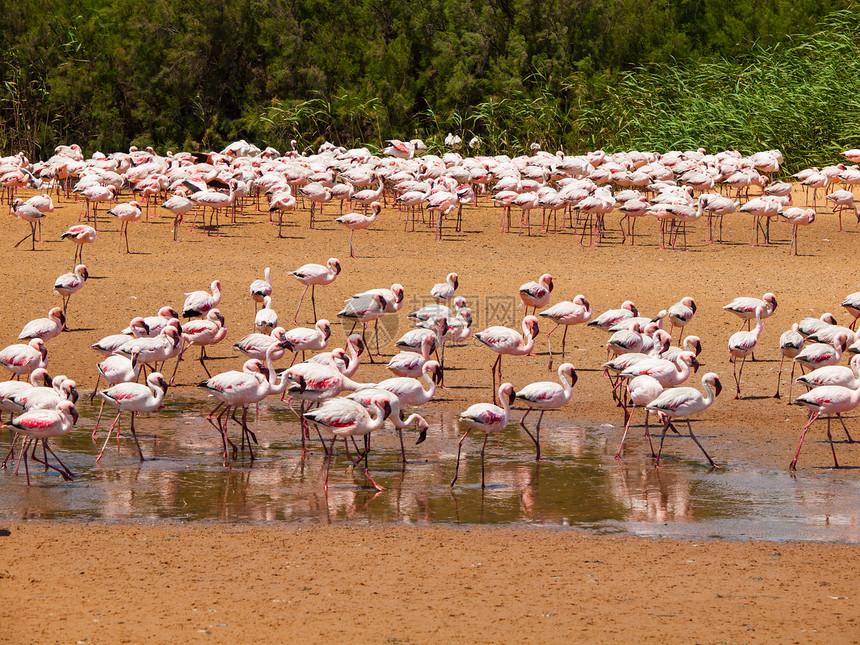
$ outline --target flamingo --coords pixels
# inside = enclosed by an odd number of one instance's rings
[[[815,220],[816,214],[814,209],[805,209],[797,207],[793,207],[784,210],[781,214],[782,218],[788,223],[792,225],[792,235],[789,250],[789,255],[797,255],[797,238],[798,226],[804,226],[811,225]]]
[[[329,258],[325,266],[317,264],[306,264],[288,274],[293,277],[306,286],[301,295],[294,318],[294,323],[298,324],[297,317],[301,307],[302,302],[308,287],[311,287],[311,297],[315,323],[317,322],[317,318],[315,310],[315,300],[314,296],[315,286],[332,284],[341,271],[341,267],[339,259],[335,258]]]
[[[131,411],[131,432],[139,452],[140,462],[145,461],[142,452],[135,430],[134,422],[136,413],[141,412],[153,412],[161,407],[164,397],[169,387],[159,372],[152,372],[148,377],[145,385],[132,382],[120,383],[106,390],[102,390],[98,393],[112,404],[118,407],[119,411],[107,434],[107,438],[96,460],[98,464],[114,429],[119,439],[119,424],[121,415],[125,411]]]
[[[68,304],[71,296],[82,288],[85,282],[89,277],[88,271],[86,266],[78,263],[73,272],[63,274],[56,279],[54,286],[55,295],[60,295],[63,301],[62,314],[67,317]]]
[[[76,225],[71,227],[61,235],[61,239],[71,239],[77,246],[73,262],[78,263],[82,263],[82,249],[84,244],[90,243],[94,242],[97,234],[96,230],[92,227],[85,225]]]
[[[628,413],[625,407],[626,420],[624,432],[614,459],[620,459],[626,437],[636,406],[644,407],[651,403],[664,392],[664,388],[656,378],[646,375],[641,375],[633,378],[627,384],[627,393],[632,403],[632,408]],[[651,437],[649,431],[649,420],[651,411],[646,406],[645,434],[651,444]],[[654,456],[653,445],[651,445],[652,456]]]
[[[798,332],[806,338],[829,325],[836,325],[836,320],[832,313],[824,313],[818,318],[810,317],[806,317],[800,320],[798,324],[799,325]]]
[[[160,308],[155,316],[148,316],[142,319],[142,324],[138,324],[139,330],[138,336],[143,337],[154,337],[162,333],[165,327],[171,324],[171,321],[179,318],[179,314],[171,307],[166,305]],[[131,326],[122,330],[122,334],[132,335],[133,331]]]
[[[52,379],[51,386],[32,387],[10,396],[11,400],[27,411],[35,409],[56,409],[60,402],[66,400],[76,403],[79,395],[74,381],[63,375],[58,375]]]
[[[373,387],[348,394],[346,398],[357,402],[367,408],[373,405],[376,398],[377,406],[381,400],[388,403],[391,409],[390,418],[398,433],[401,449],[402,462],[404,466],[408,463],[406,457],[403,441],[402,430],[409,427],[414,423],[419,434],[416,446],[426,440],[426,436],[429,425],[422,415],[414,413],[404,418],[401,408],[401,402],[398,396],[388,390]]]
[[[219,343],[226,337],[227,330],[224,315],[216,308],[209,311],[205,320],[196,320],[187,322],[181,326],[181,336],[187,343],[180,353],[171,381],[175,380],[176,372],[184,354],[192,346],[199,346],[201,351],[199,360],[209,378],[211,375],[204,361],[206,357],[206,347]]]
[[[31,250],[35,250],[35,246],[36,226],[45,215],[39,209],[32,205],[28,204],[22,199],[15,199],[11,208],[11,214],[28,222],[31,228],[31,233],[15,244],[13,248],[16,248],[28,238],[32,239],[32,245]]]
[[[249,358],[253,358],[261,360],[266,360],[266,353],[271,345],[276,345],[281,349],[272,357],[275,361],[281,359],[286,352],[286,346],[284,342],[284,338],[286,331],[283,327],[276,327],[269,335],[257,333],[249,334],[233,344],[233,348],[244,354]]]
[[[839,218],[839,232],[843,232],[842,219],[842,212],[847,208],[851,208],[858,222],[860,222],[860,217],[853,193],[847,190],[838,190],[825,196],[826,200],[834,204],[833,212],[838,212]]]
[[[446,304],[450,302],[454,296],[455,292],[459,285],[459,279],[457,274],[452,272],[448,274],[444,283],[438,283],[433,286],[430,291],[430,294],[437,302]]]
[[[629,300],[622,302],[621,308],[609,310],[601,314],[595,319],[587,323],[587,326],[593,326],[607,331],[612,327],[623,320],[629,318],[640,315],[634,303]]]
[[[449,318],[453,315],[450,308],[444,305],[438,304],[430,304],[408,314],[407,317],[417,321],[427,321],[434,320],[439,317]],[[453,298],[452,303],[455,311],[462,307],[466,307],[466,299],[462,296],[457,296]]]
[[[78,414],[71,401],[62,401],[55,410],[38,409],[26,412],[11,421],[11,425],[20,433],[27,437],[23,444],[21,454],[16,471],[16,475],[22,457],[24,461],[28,487],[30,485],[29,472],[27,460],[27,449],[33,444],[32,458],[39,463],[60,473],[64,480],[68,481],[74,478],[73,474],[62,462],[47,443],[50,438],[64,436],[70,432],[72,427],[78,421]],[[58,463],[59,468],[48,463],[46,453],[44,461],[39,459],[36,455],[36,448],[41,440],[44,450],[51,453]]]
[[[170,211],[174,214],[173,231],[173,242],[178,241],[177,236],[178,226],[182,223],[184,216],[192,210],[194,206],[194,202],[187,198],[180,195],[174,195],[161,204],[161,207]]]
[[[135,201],[117,205],[108,211],[109,214],[114,216],[121,222],[120,235],[120,244],[118,252],[121,252],[121,245],[123,236],[125,237],[127,253],[130,253],[128,238],[128,223],[140,220],[142,213],[139,202]]]
[[[303,418],[313,422],[318,426],[324,426],[333,436],[331,445],[327,450],[326,474],[324,484],[325,491],[328,487],[328,478],[335,441],[341,437],[344,441],[348,458],[357,466],[362,456],[353,461],[346,441],[347,437],[364,436],[375,430],[381,428],[385,420],[391,413],[391,405],[386,401],[374,399],[369,407],[365,407],[361,403],[345,398],[340,398],[327,401],[315,410],[303,413]],[[372,479],[366,466],[362,468],[366,477],[377,490],[386,490]]]
[[[646,357],[635,361],[622,370],[621,376],[625,378],[631,378],[642,375],[649,375],[659,381],[664,388],[677,386],[685,382],[689,377],[691,369],[698,370],[699,364],[693,352],[680,352],[676,361],[672,361],[660,358]],[[637,353],[624,356],[639,357]],[[605,364],[611,369],[613,362]]]
[[[309,228],[314,230],[315,214],[315,206],[319,203],[319,215],[322,216],[323,212],[323,204],[332,199],[331,189],[316,182],[313,182],[299,188],[299,192],[305,197],[311,200],[311,207]]]
[[[125,344],[129,341],[129,334],[122,333],[108,336],[89,346],[93,349],[104,356],[109,356],[113,354]],[[139,338],[148,336],[148,327],[144,321],[144,317],[136,317],[130,322],[129,332],[135,338]]]
[[[221,300],[221,284],[219,280],[214,280],[211,284],[211,295],[205,291],[196,291],[184,294],[187,296],[183,306],[182,317],[187,318],[201,316],[205,316],[209,310],[219,305]]]
[[[537,461],[541,461],[540,438],[540,428],[543,416],[547,409],[559,409],[569,402],[572,395],[572,389],[578,379],[574,367],[571,363],[562,363],[557,370],[560,383],[545,381],[531,383],[515,394],[515,398],[523,402],[529,408],[519,423],[535,444]],[[534,435],[530,432],[525,423],[526,419],[533,409],[539,409],[540,413]]]
[[[384,186],[382,179],[378,179],[378,187],[375,189],[367,189],[354,193],[351,197],[351,199],[363,205],[365,209],[374,202],[378,202],[382,198]]]
[[[841,359],[843,353],[847,345],[847,341],[843,336],[843,341],[835,347],[828,343],[812,343],[806,344],[800,352],[795,356],[794,361],[802,366],[812,369],[832,365],[836,365]]]
[[[45,368],[38,368],[30,372],[29,381],[14,381],[12,380],[0,383],[0,411],[6,411],[13,414],[24,411],[23,405],[18,402],[21,395],[34,388],[40,386],[51,386],[52,381]],[[10,422],[13,416],[10,413]]]
[[[237,181],[230,181],[229,184],[230,191],[228,195],[215,190],[200,190],[197,192],[192,192],[188,197],[196,204],[202,206],[204,225],[205,227],[205,208],[208,207],[212,210],[208,229],[206,227],[207,235],[211,235],[212,223],[213,217],[216,221],[215,226],[219,226],[217,216],[219,210],[233,205],[236,197],[236,193]]]
[[[296,198],[288,191],[282,191],[273,194],[270,200],[270,204],[269,211],[271,220],[271,215],[274,211],[278,211],[278,239],[283,238],[282,231],[283,216],[285,212],[291,212],[295,210],[296,206]]]
[[[258,332],[262,333],[273,330],[278,324],[278,315],[271,307],[271,296],[265,296],[264,303],[264,307],[257,312],[254,324]]]
[[[360,257],[354,252],[353,238],[355,231],[368,229],[373,223],[381,211],[382,206],[379,202],[375,201],[370,204],[371,215],[369,215],[353,212],[338,217],[335,221],[345,226],[351,231],[349,240],[350,248],[350,256],[355,259]]]
[[[264,278],[254,280],[250,285],[250,295],[255,305],[255,315],[257,311],[257,305],[263,303],[266,296],[271,296],[272,290],[271,272],[270,267],[266,267],[264,271]]]
[[[232,449],[232,459],[236,459],[238,452],[236,445],[227,437],[227,424],[232,415],[233,419],[242,426],[242,448],[247,437],[251,460],[255,459],[251,447],[251,438],[256,439],[245,423],[245,415],[248,405],[261,400],[270,393],[270,383],[268,377],[268,368],[258,359],[250,359],[244,363],[242,372],[233,370],[215,375],[197,385],[219,401],[218,405],[208,414],[206,419],[220,434],[223,447],[223,466],[229,466],[228,443]],[[240,424],[235,417],[235,409],[238,405],[243,407],[243,420]],[[277,346],[271,345],[266,353],[266,362],[270,363]],[[212,418],[221,409],[215,423]]]
[[[34,339],[38,338],[46,342],[59,335],[63,330],[65,323],[65,315],[60,307],[54,307],[48,311],[47,317],[35,319],[27,323],[18,336],[18,340]]]
[[[746,357],[752,354],[760,336],[764,326],[762,318],[764,307],[759,305],[755,310],[756,326],[752,331],[740,331],[736,332],[729,338],[728,345],[729,354],[733,364],[733,372],[737,390],[735,399],[740,399],[740,380]],[[737,369],[737,359],[741,359],[740,373]]]
[[[751,325],[751,319],[755,318],[757,314],[757,308],[762,307],[760,315],[763,320],[773,314],[777,307],[777,303],[776,296],[772,293],[765,293],[761,299],[749,297],[742,297],[736,298],[731,302],[722,308],[738,316],[742,319],[742,324],[740,328]]]
[[[491,432],[500,435],[510,420],[510,406],[515,399],[514,388],[511,383],[502,383],[498,391],[498,400],[502,403],[502,407],[485,403],[473,404],[459,415],[459,421],[467,426],[467,430],[462,436],[458,444],[457,464],[451,484],[452,488],[458,479],[461,449],[463,441],[472,429],[485,432],[485,436],[481,451],[482,467],[482,488],[485,488],[484,465],[484,459],[487,440]]]
[[[810,409],[810,418],[808,423],[804,426],[796,454],[788,469],[796,471],[796,465],[807,431],[818,418],[823,415],[827,418],[827,434],[834,460],[834,468],[840,468],[836,456],[831,434],[830,421],[834,415],[841,419],[841,414],[852,410],[860,404],[860,388],[853,389],[834,385],[829,385],[815,388],[796,398],[796,402]],[[854,443],[849,434],[848,436],[849,442]]]
[[[691,437],[702,451],[713,469],[719,467],[708,454],[693,432],[690,422],[690,417],[701,412],[710,407],[721,391],[722,387],[718,375],[712,371],[702,376],[702,384],[706,392],[703,396],[699,391],[691,387],[678,387],[667,389],[653,401],[646,405],[646,409],[658,412],[663,422],[663,428],[660,445],[654,467],[659,467],[664,439],[672,418],[682,418],[686,420]]]
[[[144,337],[130,339],[123,345],[116,349],[116,352],[130,357],[134,348],[140,348],[139,360],[143,364],[155,364],[177,356],[181,350],[182,340],[178,320],[174,325],[170,325],[164,328],[161,334],[152,338]]]
[[[853,389],[860,387],[860,354],[851,357],[850,367],[838,365],[825,366],[816,369],[798,378],[797,382],[802,384],[809,389],[824,386],[831,386],[836,385]]]
[[[667,316],[671,324],[669,332],[671,336],[676,326],[682,330],[678,342],[679,346],[683,339],[684,328],[692,319],[697,309],[694,299],[691,297],[685,297],[667,309]]]
[[[534,349],[535,337],[539,332],[538,319],[534,316],[525,316],[522,325],[523,332],[522,336],[514,330],[501,326],[492,326],[474,335],[479,341],[497,353],[498,357],[491,368],[493,381],[492,391],[495,398],[496,389],[496,374],[498,370],[499,382],[501,382],[501,361],[504,354],[519,356],[530,355]]]
[[[90,398],[91,403],[97,393],[100,379],[104,377],[110,386],[128,382],[137,382],[141,366],[138,360],[140,349],[134,347],[129,358],[115,353],[97,365],[99,376]],[[93,442],[95,441],[105,401],[103,398],[99,411],[97,419],[92,435]]]
[[[858,318],[860,318],[860,292],[856,292],[846,296],[841,304],[853,318],[853,320],[849,327],[852,331],[856,328]]]
[[[779,345],[782,356],[778,373],[777,389],[774,398],[780,399],[780,391],[781,374],[785,358],[794,359],[801,351],[805,342],[804,338],[798,331],[799,325],[794,323],[791,329],[784,332],[780,337]],[[788,400],[787,404],[791,402],[791,390],[794,382],[793,375],[796,364],[792,359],[792,368],[790,376],[790,387]]]
[[[528,308],[533,307],[533,315],[537,315],[537,307],[543,308],[547,306],[554,286],[553,283],[552,275],[547,273],[542,275],[537,282],[532,281],[524,284],[519,287],[519,296],[525,308],[525,313],[528,314]]]
[[[98,204],[102,202],[109,202],[114,200],[117,190],[115,186],[111,185],[108,186],[94,185],[83,190],[80,194],[85,200],[87,215],[89,218],[89,211],[91,203],[93,211],[92,214],[93,227],[97,231],[97,214]]]
[[[384,297],[380,294],[374,294],[356,298],[352,298],[347,301],[345,306],[337,315],[338,318],[342,318],[353,320],[353,330],[359,322],[362,324],[362,339],[367,346],[366,333],[366,326],[368,322],[373,321],[376,323],[381,316],[385,313],[387,303]],[[380,355],[377,328],[376,335],[377,355]],[[368,352],[368,356],[373,364],[374,361],[372,353]]]
[[[304,361],[304,354],[305,350],[319,351],[323,350],[327,347],[329,339],[331,335],[331,327],[329,321],[321,319],[315,323],[314,329],[301,327],[293,328],[284,335],[284,342],[289,350],[294,352],[293,360],[290,364],[291,367],[295,361],[299,351],[302,351]]]
[[[436,392],[436,384],[442,381],[443,370],[438,362],[432,360],[424,363],[422,367],[422,377],[428,385],[426,390],[419,379],[406,377],[397,377],[386,379],[376,384],[375,387],[395,394],[403,405],[422,406],[431,400]]]
[[[572,301],[563,301],[537,314],[552,320],[557,324],[548,332],[547,337],[548,347],[550,356],[549,369],[552,369],[553,360],[552,356],[550,338],[551,335],[559,325],[565,325],[565,329],[563,334],[561,355],[563,361],[567,330],[570,326],[587,322],[590,320],[592,313],[589,304],[584,295],[578,294]]]
[[[435,336],[427,334],[421,339],[420,346],[420,353],[409,351],[402,351],[391,358],[386,367],[397,376],[404,377],[416,377],[421,375],[423,366],[429,359],[430,354],[435,343]]]

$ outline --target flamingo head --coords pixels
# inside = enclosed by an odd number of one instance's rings
[[[504,396],[499,398],[507,398],[509,405],[512,405],[516,399],[516,394],[513,385],[510,383],[503,383],[499,389],[499,393]]]
[[[548,289],[551,293],[554,287],[553,279],[551,274],[543,274],[540,279],[539,282],[545,283]]]
[[[695,373],[699,370],[700,364],[695,356],[691,353],[690,352],[691,356],[690,361],[690,365],[693,369],[694,373]]]
[[[621,308],[631,311],[634,316],[638,316],[639,314],[638,310],[635,305],[632,301],[627,300],[623,302]]]
[[[434,383],[438,384],[442,383],[444,371],[440,364],[436,361],[427,361],[424,366],[424,372],[430,376]]]
[[[365,346],[361,337],[359,334],[353,334],[349,336],[347,343],[352,344],[356,349],[357,356],[359,356],[365,351]]]
[[[685,347],[693,348],[689,351],[694,351],[695,355],[697,356],[701,353],[702,349],[701,341],[699,337],[690,335],[686,338],[684,342]]]
[[[680,301],[685,305],[689,307],[695,315],[697,308],[694,299],[691,297],[685,297]]]
[[[569,363],[567,363],[562,366],[563,370],[561,371],[570,379],[571,383],[571,387],[575,385],[578,380],[577,374],[573,365]]]
[[[776,298],[776,296],[772,293],[765,293],[763,299],[764,301],[771,304],[774,311],[776,310],[778,304]]]
[[[405,293],[404,287],[398,283],[392,284],[391,290],[395,295],[397,304],[401,303],[404,299]]]
[[[37,338],[31,340],[29,344],[32,347],[40,351],[43,361],[47,358],[47,348],[44,342],[41,339]]]
[[[452,283],[454,287],[455,291],[459,286],[459,279],[457,274],[452,272],[447,277],[447,281]]]
[[[85,265],[80,264],[75,267],[75,272],[80,274],[81,277],[84,281],[88,280],[89,276],[87,268]]]
[[[76,387],[76,383],[72,379],[68,379],[63,382],[61,389],[65,394],[66,398],[73,403],[76,403],[79,397],[79,394]]]
[[[531,315],[525,317],[523,322],[523,326],[529,330],[529,333],[533,339],[538,335],[539,331],[539,327],[538,320],[535,316]]]
[[[427,432],[429,428],[429,424],[420,415],[416,424],[416,428],[419,432],[419,436],[417,442],[416,440],[416,445],[423,443],[426,439]]]
[[[587,300],[584,295],[578,295],[574,298],[574,302],[584,307],[588,311],[590,311],[590,304]]]
[[[318,321],[316,326],[324,336],[324,338],[327,342],[331,335],[331,327],[329,321],[322,319]]]
[[[714,397],[716,398],[720,394],[722,390],[722,386],[721,382],[716,374],[712,372],[712,379],[714,390]]]
[[[338,258],[331,258],[327,261],[327,265],[335,272],[335,275],[338,275],[342,270],[340,262]]]

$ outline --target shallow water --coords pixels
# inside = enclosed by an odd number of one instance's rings
[[[171,397],[160,414],[140,418],[136,425],[146,462],[140,462],[124,418],[122,439],[110,441],[99,465],[94,462],[113,416],[107,408],[97,446],[90,438],[97,410],[79,400],[80,421],[71,434],[50,444],[77,477],[70,483],[30,462],[31,487],[27,487],[23,463],[16,477],[14,462],[0,476],[0,518],[14,519],[127,521],[156,519],[261,522],[384,524],[468,524],[572,526],[597,532],[672,537],[860,542],[860,484],[854,472],[808,466],[794,474],[775,466],[771,470],[742,461],[712,471],[689,436],[667,436],[662,469],[655,469],[640,427],[631,429],[624,459],[613,459],[622,429],[564,423],[548,414],[542,427],[543,462],[535,463],[534,445],[516,423],[509,426],[499,439],[491,438],[486,448],[486,489],[481,488],[480,436],[466,438],[458,482],[451,488],[460,433],[454,412],[428,412],[431,428],[426,443],[415,447],[415,431],[404,432],[408,462],[403,468],[396,432],[388,429],[373,434],[370,475],[388,490],[377,492],[357,468],[352,468],[341,445],[331,467],[328,491],[324,491],[325,456],[314,431],[309,454],[302,459],[298,421],[285,404],[267,403],[250,426],[259,440],[253,463],[245,450],[229,470],[222,465],[220,439],[204,417],[212,403],[202,398]],[[715,446],[716,436],[700,436],[705,448]],[[230,436],[238,443],[239,429],[231,423]]]

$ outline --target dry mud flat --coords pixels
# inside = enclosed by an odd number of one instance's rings
[[[12,535],[0,537],[1,636],[6,642],[282,639],[320,641],[343,635],[362,641],[548,641],[582,635],[597,641],[679,639],[692,642],[856,642],[858,589],[854,545],[666,541],[586,535],[572,530],[525,528],[253,526],[222,524],[61,524],[20,522],[26,515],[6,522]],[[248,285],[271,265],[277,311],[289,322],[301,287],[285,274],[302,264],[339,256],[344,270],[333,285],[317,290],[317,313],[331,320],[351,293],[398,282],[406,286],[406,310],[426,303],[430,287],[454,270],[475,314],[475,329],[491,324],[519,325],[516,287],[548,271],[556,280],[552,303],[584,293],[596,314],[630,299],[648,316],[690,294],[700,308],[688,331],[702,337],[704,369],[720,373],[725,392],[694,427],[718,463],[785,469],[796,448],[805,413],[772,398],[779,363],[778,336],[796,320],[829,311],[848,322],[839,305],[845,295],[860,289],[852,264],[860,227],[853,222],[839,235],[835,217],[824,213],[800,235],[800,257],[788,257],[789,226],[774,224],[772,247],[749,248],[750,218],[740,215],[726,221],[724,245],[703,244],[703,223],[695,224],[688,252],[658,250],[653,222],[639,222],[640,245],[620,246],[616,227],[608,244],[584,249],[571,234],[504,235],[498,231],[498,209],[466,209],[463,234],[448,231],[440,244],[427,229],[404,234],[395,209],[386,208],[371,231],[355,234],[360,259],[349,259],[347,235],[325,215],[316,231],[306,229],[307,213],[298,213],[280,241],[264,215],[251,212],[211,237],[181,227],[179,244],[171,241],[170,217],[130,225],[131,254],[119,253],[118,223],[103,218],[98,240],[83,253],[92,278],[71,301],[70,331],[49,342],[50,372],[70,374],[86,392],[95,385],[97,358],[88,344],[123,327],[135,315],[152,315],[164,303],[180,307],[185,294],[221,279],[228,340],[212,350],[212,370],[238,369],[242,361],[229,346],[253,327]],[[37,252],[7,248],[26,233],[24,222],[4,218],[7,243],[0,269],[3,344],[12,343],[23,325],[60,301],[50,293],[54,278],[71,269],[73,247],[58,236],[78,219],[78,204],[64,204],[45,220]],[[573,400],[556,418],[618,426],[620,418],[600,372],[606,334],[581,327],[568,332],[568,357],[580,373]],[[742,399],[736,402],[725,343],[739,322],[720,308],[737,295],[760,295],[776,292],[780,307],[765,325],[756,362],[745,364]],[[449,391],[426,409],[457,411],[489,397],[491,352],[471,341],[446,353]],[[504,360],[504,376],[518,387],[548,378],[544,324],[535,356]],[[825,473],[833,461],[821,427],[815,426],[801,455],[798,472]],[[860,450],[835,436],[844,478],[857,481]],[[392,354],[391,341],[408,328],[404,313],[382,324],[383,354]],[[204,375],[199,363],[188,361],[180,370],[180,391],[190,394]],[[701,459],[692,441],[673,441],[672,450],[687,459]],[[382,366],[364,364],[358,375],[373,382],[387,376]],[[331,343],[342,346],[345,333],[336,328]],[[309,323],[310,310],[304,308],[299,321]],[[846,519],[856,530],[858,512]]]

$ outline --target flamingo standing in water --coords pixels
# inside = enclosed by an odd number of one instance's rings
[[[72,426],[78,421],[78,414],[71,401],[61,401],[55,410],[43,409],[30,410],[12,420],[11,424],[19,434],[23,434],[27,437],[24,441],[16,470],[16,475],[23,457],[28,486],[30,485],[29,472],[27,460],[27,452],[31,444],[33,445],[32,455],[33,460],[44,465],[46,469],[50,468],[60,473],[64,480],[68,481],[74,478],[73,474],[62,462],[48,444],[48,439],[54,437],[60,437],[70,433]],[[43,461],[36,456],[36,449],[41,440],[44,453],[50,452],[59,464],[59,468],[48,463],[46,453]],[[12,451],[10,447],[10,456]]]
[[[318,427],[323,426],[333,435],[331,446],[327,448],[326,474],[323,488],[328,489],[328,479],[335,441],[341,437],[344,441],[348,458],[357,466],[362,456],[352,460],[347,442],[348,437],[364,436],[382,427],[385,420],[391,413],[391,407],[388,400],[374,399],[368,408],[360,403],[346,398],[328,400],[318,408],[303,414],[304,418],[315,423]],[[363,469],[365,476],[378,491],[386,489],[373,480],[366,466]],[[320,433],[320,439],[324,442]]]
[[[375,387],[350,393],[346,398],[357,402],[367,408],[373,405],[378,405],[386,400],[391,408],[390,418],[398,433],[401,449],[402,462],[404,466],[408,463],[405,452],[402,430],[415,423],[419,435],[416,445],[420,444],[425,441],[429,425],[421,415],[414,413],[404,418],[401,408],[401,401],[397,395],[388,390]]]
[[[406,377],[397,377],[386,379],[376,384],[375,387],[395,394],[403,405],[421,406],[427,403],[434,397],[436,390],[436,384],[442,381],[443,370],[437,361],[426,361],[422,368],[422,375],[428,386],[426,390],[419,379]]]
[[[82,249],[84,244],[90,243],[94,242],[97,234],[96,230],[92,227],[85,225],[76,225],[71,227],[61,235],[61,239],[71,239],[77,246],[73,262],[78,263],[82,263]]]
[[[499,383],[502,379],[501,370],[501,361],[504,354],[519,356],[530,355],[534,349],[535,337],[539,332],[538,319],[534,316],[525,316],[522,325],[523,332],[522,336],[514,330],[501,326],[492,326],[473,335],[479,341],[497,353],[498,357],[491,368],[492,374],[492,390],[495,404],[496,382],[496,374],[498,370]]]
[[[558,369],[559,383],[548,381],[531,383],[515,394],[515,398],[523,402],[529,408],[519,423],[535,444],[536,450],[536,460],[540,461],[541,457],[540,442],[540,428],[543,416],[547,409],[559,409],[569,401],[572,395],[572,389],[578,379],[574,367],[571,363],[562,363]],[[524,422],[533,409],[539,409],[540,413],[534,434],[531,433]]]
[[[810,409],[810,419],[803,429],[798,448],[794,458],[789,467],[790,471],[796,470],[796,465],[807,431],[818,418],[823,415],[827,418],[827,434],[834,460],[834,468],[839,468],[831,435],[830,420],[834,415],[841,419],[841,414],[852,410],[860,404],[860,388],[853,389],[834,385],[830,385],[815,388],[797,398],[796,402],[805,406]],[[848,436],[849,442],[854,443],[849,434]]]
[[[567,330],[568,331],[569,326],[588,322],[592,314],[589,303],[584,296],[580,294],[575,297],[573,301],[563,301],[541,312],[537,315],[552,319],[556,324],[549,332],[547,336],[548,347],[550,356],[549,369],[552,369],[553,359],[551,349],[550,337],[553,332],[560,325],[565,325],[565,329],[563,334],[561,355],[563,361]]]
[[[626,437],[636,406],[644,407],[651,403],[665,391],[662,384],[652,376],[642,375],[633,378],[627,384],[627,393],[632,403],[632,409],[628,412],[625,407],[626,420],[624,432],[614,459],[620,459]],[[652,456],[655,456],[649,430],[649,420],[651,411],[645,407],[645,435],[649,440]]]
[[[177,370],[184,354],[191,346],[199,346],[201,350],[199,361],[210,379],[211,375],[205,364],[206,352],[206,347],[219,343],[226,337],[227,330],[224,317],[217,308],[209,311],[206,319],[189,321],[181,326],[181,335],[186,344],[180,353],[177,362],[171,381],[174,381]]]
[[[187,318],[205,316],[209,310],[218,306],[221,300],[221,284],[219,280],[214,280],[211,284],[211,294],[204,291],[197,291],[186,293],[186,299],[183,306],[182,317]]]
[[[693,432],[689,419],[692,415],[700,413],[709,407],[721,391],[722,387],[717,374],[713,372],[708,372],[702,378],[702,384],[706,392],[705,396],[693,387],[679,387],[667,389],[646,407],[649,410],[658,412],[664,424],[659,449],[654,467],[659,467],[664,439],[672,418],[684,418],[687,422],[690,436],[702,451],[713,469],[719,467],[708,454]]]
[[[71,296],[75,293],[80,290],[89,276],[86,265],[79,264],[75,267],[74,272],[64,274],[58,277],[54,285],[55,294],[61,296],[63,301],[62,311],[64,316],[67,316],[68,304]]]
[[[119,424],[121,415],[125,411],[131,411],[131,432],[139,452],[140,462],[145,461],[142,452],[135,430],[134,422],[136,413],[141,412],[152,412],[160,408],[164,397],[168,389],[168,385],[159,372],[152,372],[148,377],[145,385],[132,382],[121,383],[98,393],[104,398],[119,408],[119,412],[109,430],[105,442],[95,461],[99,462],[114,429],[119,440]]]
[[[294,323],[298,324],[297,317],[304,297],[308,288],[311,287],[311,296],[314,318],[314,323],[318,322],[315,310],[315,300],[314,296],[315,286],[331,284],[341,272],[341,266],[338,258],[328,258],[326,265],[312,264],[306,264],[288,274],[293,277],[306,286],[301,295],[296,312],[294,316]]]
[[[359,258],[354,249],[353,237],[356,230],[365,230],[371,226],[381,211],[382,206],[379,202],[375,201],[370,206],[371,214],[369,215],[353,212],[338,217],[335,221],[350,229],[350,236],[349,240],[350,248],[350,256],[353,258]]]
[[[520,286],[519,290],[519,296],[525,308],[526,315],[528,315],[528,308],[533,307],[532,315],[537,315],[537,307],[543,308],[547,306],[554,286],[553,283],[552,275],[547,273],[542,275],[537,282],[531,281]]]
[[[503,383],[498,390],[498,400],[502,403],[502,407],[491,404],[481,403],[472,405],[459,415],[459,421],[468,427],[458,443],[458,453],[455,473],[450,485],[454,486],[458,478],[460,458],[462,444],[469,432],[474,429],[485,433],[484,441],[481,449],[482,471],[482,488],[485,488],[484,463],[485,452],[488,436],[492,433],[500,434],[507,425],[510,419],[510,406],[515,398],[513,385],[509,383]]]

